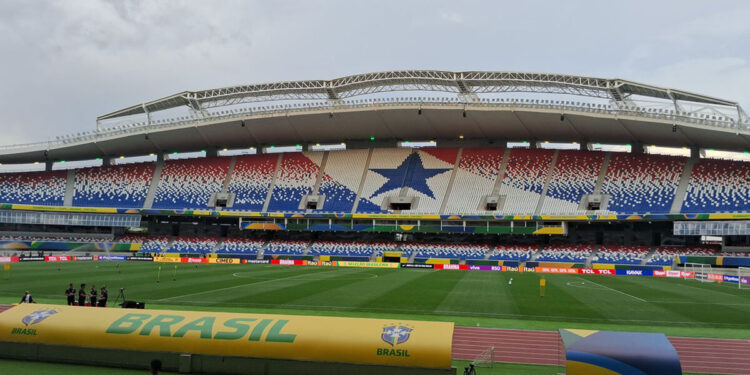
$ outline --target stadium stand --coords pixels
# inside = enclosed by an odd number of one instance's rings
[[[166,236],[152,236],[145,240],[139,252],[150,253],[163,253],[170,241],[170,238]]]
[[[555,150],[514,148],[510,150],[510,155],[500,190],[500,195],[505,195],[506,199],[501,211],[509,213],[533,214],[539,201]]]
[[[235,195],[232,209],[237,210],[246,210],[260,212],[264,206],[273,178],[276,169],[276,165],[279,155],[277,154],[263,154],[259,155],[245,155],[237,156],[232,175],[227,191]]]
[[[649,247],[641,246],[616,246],[606,245],[601,247],[592,259],[592,263],[611,264],[626,264],[635,265],[640,264],[650,251]]]
[[[311,245],[309,255],[316,255],[342,256],[347,257],[369,257],[375,254],[381,254],[384,252],[395,251],[398,245],[393,242],[372,242],[374,243],[351,241],[317,241]]]
[[[224,240],[216,251],[217,254],[236,254],[255,255],[262,249],[265,242],[264,240],[256,239],[234,238],[226,238]]]
[[[479,207],[482,197],[490,195],[498,175],[505,149],[501,148],[464,148],[462,152],[452,189],[445,208],[445,213],[459,213],[484,211],[484,207]]]
[[[403,213],[432,213],[439,212],[450,180],[451,172],[454,168],[458,152],[458,148],[425,148],[416,152],[418,160],[415,159],[412,165],[407,172],[405,187],[407,188],[406,195],[419,197],[418,202],[411,210],[404,210]]]
[[[194,237],[184,236],[175,240],[166,252],[169,253],[198,253],[203,254],[210,253],[218,243],[218,238],[214,237]]]
[[[401,250],[409,254],[415,253],[415,259],[423,260],[432,258],[441,259],[484,259],[491,249],[489,245],[469,244],[450,244],[428,243],[409,243],[401,246]]]
[[[412,150],[406,149],[397,149],[387,148],[385,149],[374,149],[372,152],[369,168],[361,193],[361,199],[357,208],[357,212],[369,213],[372,206],[365,203],[363,208],[363,200],[370,203],[376,207],[380,207],[385,197],[390,196],[398,196],[403,185],[406,174],[406,168],[399,168],[406,160]],[[380,173],[386,173],[387,177]]]
[[[185,209],[207,209],[210,198],[213,193],[221,192],[228,170],[230,158],[224,157],[220,158],[202,158],[166,161],[164,165],[152,208]]]
[[[570,213],[578,211],[581,200],[584,195],[593,193],[604,158],[605,153],[601,152],[561,150],[558,154],[557,160],[551,173],[547,191],[541,211],[542,214],[555,213]]]
[[[688,213],[740,212],[747,212],[750,207],[750,163],[735,161],[708,159],[700,159],[693,167],[681,212]]]
[[[303,212],[306,210],[300,208],[301,201],[304,196],[312,193],[312,190],[316,182],[320,164],[322,160],[323,152],[304,153],[287,153],[283,154],[273,189],[271,200],[268,206],[268,212]]]
[[[591,245],[550,245],[539,251],[535,260],[542,262],[559,262],[584,263],[593,250],[595,248]]]
[[[717,254],[718,247],[709,245],[695,245],[693,246],[664,246],[658,247],[651,258],[647,263],[649,265],[671,265],[675,259],[676,256],[705,256],[724,255],[722,254]]]
[[[105,238],[81,235],[61,236],[28,235],[4,235],[0,237],[0,241],[7,241],[50,242],[85,242],[87,243],[96,242],[111,241]]]
[[[56,206],[62,206],[64,202],[65,191],[66,185],[67,171],[46,171],[44,172],[12,173],[4,173],[0,175],[0,202],[5,203],[28,204]]]
[[[73,200],[74,206],[93,207],[142,208],[156,167],[153,163],[141,163],[139,164],[107,166],[80,169],[76,171],[75,180],[75,194]]]
[[[333,151],[329,152],[325,168],[325,173],[322,177],[319,188],[318,194],[324,196],[324,204],[321,211],[341,213],[351,213],[356,201],[357,193],[365,167],[369,150],[348,150],[346,151]],[[366,199],[360,201],[359,208],[359,212],[381,212],[380,208],[374,205]]]
[[[266,246],[264,251],[264,255],[303,255],[307,249],[309,245],[309,241],[289,240],[271,240]]]
[[[487,260],[519,261],[529,261],[537,250],[535,246],[517,245],[499,245],[493,249],[493,250]]]
[[[671,208],[677,186],[685,164],[686,158],[660,155],[612,153],[602,187],[602,193],[611,195],[606,206],[608,210],[624,214],[637,213],[668,213]]]

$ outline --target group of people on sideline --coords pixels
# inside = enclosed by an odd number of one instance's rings
[[[91,300],[89,306],[94,307],[106,307],[108,296],[106,285],[102,287],[98,293],[95,285],[92,285],[89,292],[86,291],[86,284],[82,283],[77,293],[72,283],[70,283],[68,289],[66,289],[65,294],[67,298],[67,304],[70,306],[76,306],[76,294],[78,298],[77,305],[80,306],[87,306],[87,300]]]

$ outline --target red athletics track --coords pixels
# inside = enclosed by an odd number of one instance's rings
[[[564,349],[559,334],[553,331],[512,330],[465,327],[456,326],[454,332],[452,358],[472,361],[488,348],[494,346],[494,361],[564,366],[565,362]],[[750,375],[750,341],[746,340],[712,339],[696,338],[668,337],[680,356],[683,372]]]

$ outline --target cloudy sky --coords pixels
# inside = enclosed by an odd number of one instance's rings
[[[403,69],[498,70],[564,73],[628,79],[692,91],[737,101],[750,110],[750,0],[697,1],[435,1],[125,1],[75,0],[51,1],[0,0],[0,144],[46,141],[49,137],[94,129],[97,115],[182,91],[282,80],[325,79],[364,72]]]

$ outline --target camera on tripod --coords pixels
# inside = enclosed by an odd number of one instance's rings
[[[120,288],[120,291],[118,296],[114,304],[118,304],[116,303],[121,300],[124,301],[119,305],[123,308],[127,308],[144,309],[145,307],[145,302],[138,302],[130,300],[126,300],[126,298],[124,292],[124,288]]]

